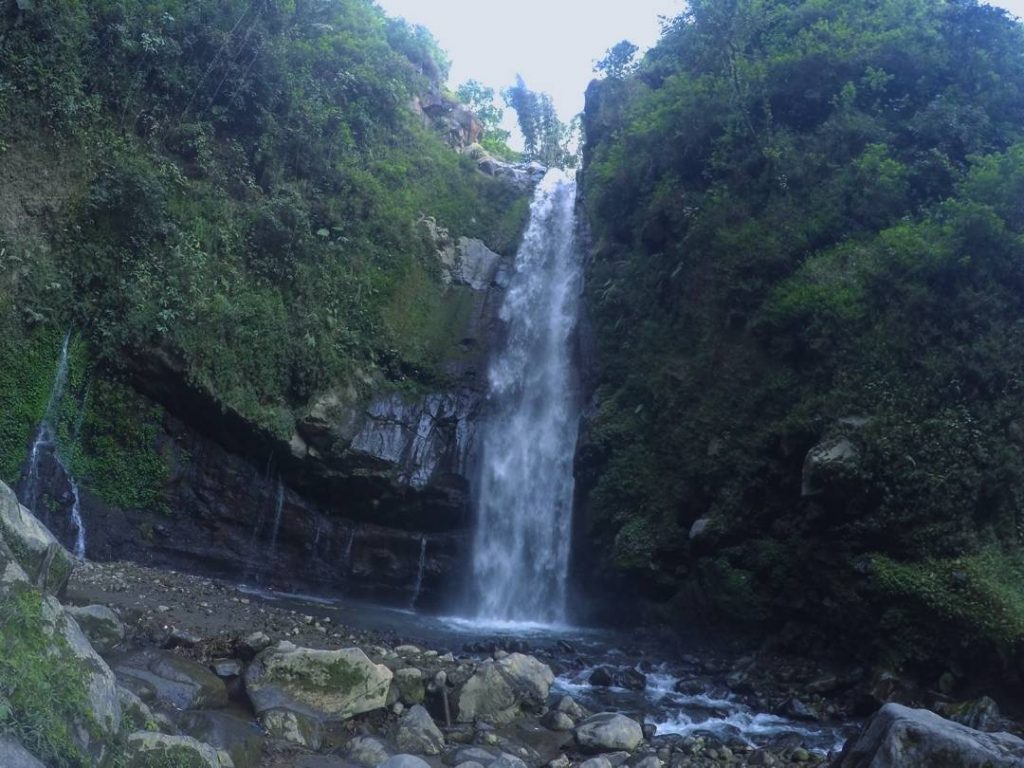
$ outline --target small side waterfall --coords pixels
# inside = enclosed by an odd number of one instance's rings
[[[420,596],[422,589],[422,585],[426,561],[426,551],[427,541],[426,536],[421,536],[417,575],[414,586],[412,598],[410,602],[410,608],[415,608]]]
[[[577,318],[582,269],[574,238],[575,180],[560,170],[551,170],[541,182],[532,201],[530,221],[516,258],[515,271],[500,316],[509,325],[506,348],[492,361],[489,374],[491,412],[482,427],[479,482],[476,491],[478,509],[473,562],[478,619],[545,622],[564,622],[570,542],[573,487],[572,471],[578,428],[578,409],[574,373],[570,360],[570,340]]]
[[[284,505],[285,489],[283,482],[279,477],[277,484],[275,500],[274,515],[273,525],[270,544],[270,551],[271,555],[276,554],[277,548],[278,538],[282,515]]]
[[[44,454],[49,453],[62,471],[70,487],[72,498],[70,517],[75,534],[74,553],[77,558],[84,559],[86,552],[86,532],[81,513],[81,501],[80,490],[67,462],[60,454],[58,445],[57,426],[60,405],[66,388],[69,368],[69,353],[71,334],[69,329],[63,339],[56,369],[47,404],[32,444],[22,492],[22,504],[39,517],[40,471]],[[77,440],[84,413],[84,404],[74,426],[73,439]]]

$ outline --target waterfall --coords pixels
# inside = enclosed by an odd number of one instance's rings
[[[69,329],[63,339],[56,369],[47,404],[31,447],[22,495],[24,506],[39,517],[39,502],[40,466],[44,452],[48,451],[62,471],[70,487],[72,498],[70,517],[75,533],[74,553],[77,558],[84,559],[86,550],[86,530],[81,514],[80,490],[68,464],[59,454],[56,423],[59,417],[59,409],[67,383],[71,333]],[[84,413],[84,400],[74,426],[73,441],[77,441]]]
[[[351,575],[352,571],[352,563],[351,561],[356,528],[354,525],[349,531],[347,541],[344,552],[343,560],[349,574]]]
[[[426,536],[421,536],[420,541],[420,546],[417,575],[414,586],[412,598],[410,604],[410,608],[415,608],[421,593],[422,588],[422,584],[426,561],[426,549],[427,541]]]
[[[279,477],[277,487],[275,501],[275,512],[270,547],[270,554],[276,554],[278,538],[284,504],[285,489],[282,481]]]
[[[571,527],[573,484],[572,470],[578,429],[578,408],[573,367],[570,362],[570,338],[576,323],[581,282],[581,266],[574,238],[575,180],[560,170],[551,170],[541,182],[531,203],[530,222],[516,257],[515,269],[501,313],[508,332],[505,348],[492,360],[489,372],[489,413],[481,429],[480,470],[476,491],[477,515],[473,564],[478,618],[492,620],[564,622]]]

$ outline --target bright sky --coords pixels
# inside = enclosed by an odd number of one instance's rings
[[[495,89],[496,94],[515,81],[516,73],[521,74],[531,89],[550,93],[563,120],[567,121],[583,108],[583,92],[593,75],[593,63],[618,41],[627,38],[644,49],[654,44],[660,33],[659,16],[675,17],[685,8],[685,0],[516,0],[499,3],[494,0],[376,0],[388,14],[428,28],[453,60],[450,83],[453,88],[472,77]],[[1002,0],[995,3],[1024,19],[1024,0]]]

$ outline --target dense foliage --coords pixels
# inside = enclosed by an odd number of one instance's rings
[[[92,2],[0,3],[0,155],[13,181],[0,196],[4,376],[11,380],[0,391],[10,406],[0,417],[2,477],[12,479],[33,423],[40,417],[60,335],[68,325],[81,331],[89,347],[91,375],[102,378],[85,399],[85,435],[102,422],[134,420],[139,407],[122,385],[125,362],[159,352],[179,361],[189,381],[260,426],[285,437],[312,400],[334,387],[376,379],[432,386],[445,379],[445,359],[456,352],[461,330],[449,306],[423,216],[431,216],[455,234],[480,237],[498,252],[514,249],[526,211],[517,192],[477,172],[474,162],[454,151],[412,105],[416,96],[440,91],[448,64],[426,31],[389,19],[368,0],[99,0]],[[111,443],[119,432],[98,429],[82,465],[105,464],[125,447]],[[105,474],[108,500],[151,501],[150,493]],[[38,212],[21,210],[34,191],[46,199]],[[123,468],[124,472],[153,475],[153,456],[150,467]]]
[[[605,564],[633,577],[667,606],[702,604],[744,621],[798,619],[841,634],[859,651],[901,658],[938,656],[955,647],[1018,649],[1024,640],[1024,512],[1024,425],[1020,413],[1024,361],[1024,30],[1003,11],[969,0],[881,0],[865,4],[829,0],[694,0],[629,77],[606,78],[588,91],[584,188],[595,244],[587,296],[600,344],[603,377],[580,457],[585,515],[592,537],[608,544]],[[844,446],[847,454],[802,494],[805,456],[824,439]]]

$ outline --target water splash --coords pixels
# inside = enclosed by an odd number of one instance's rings
[[[515,271],[500,316],[509,325],[506,348],[492,361],[489,376],[491,414],[482,427],[480,474],[476,491],[478,511],[473,563],[477,597],[477,617],[488,620],[562,622],[565,618],[566,588],[570,542],[573,487],[572,466],[578,430],[578,410],[573,369],[570,363],[570,338],[576,323],[581,282],[581,266],[574,238],[575,179],[564,172],[552,169],[542,180],[531,204],[530,222],[516,258]]]
[[[422,589],[422,585],[426,561],[426,553],[427,541],[426,536],[421,536],[417,575],[414,586],[412,598],[410,602],[410,608],[414,609],[419,599]]]

